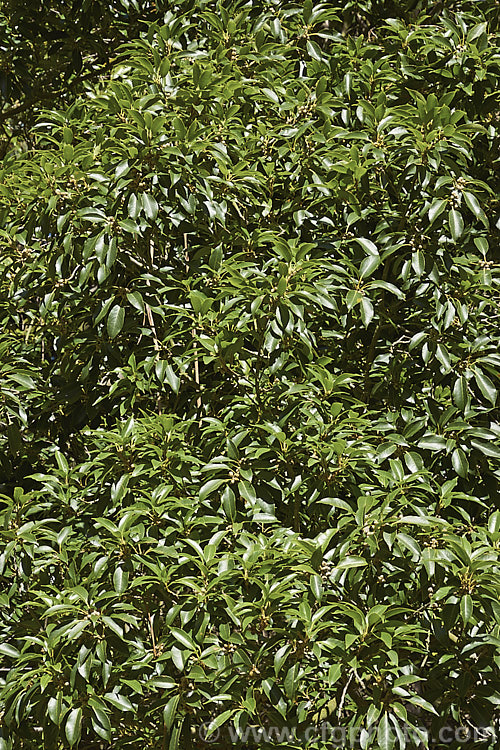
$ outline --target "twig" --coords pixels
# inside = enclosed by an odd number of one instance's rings
[[[353,678],[354,674],[353,675],[352,671],[343,689],[337,712],[338,716],[339,720],[340,719],[342,712],[348,688]]]

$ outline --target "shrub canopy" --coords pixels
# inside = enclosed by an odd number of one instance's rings
[[[80,44],[47,49],[46,31],[11,38],[38,50],[42,69],[55,53],[59,62],[43,80],[55,105],[25,86],[27,50],[19,52],[4,110],[5,151],[0,192],[2,246],[0,288],[0,456],[1,748],[202,748],[202,725],[220,733],[215,747],[236,747],[247,726],[292,728],[299,737],[256,747],[328,747],[306,731],[324,721],[361,730],[362,747],[445,747],[436,739],[442,727],[493,727],[500,698],[500,547],[498,382],[499,352],[499,40],[497,2],[371,3],[182,2],[171,9],[123,2],[95,5],[80,36],[64,2],[42,18],[70,19]],[[91,40],[107,18],[111,67]],[[19,17],[5,11],[4,23],[19,30]]]

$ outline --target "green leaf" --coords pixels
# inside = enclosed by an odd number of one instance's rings
[[[443,366],[445,372],[449,372],[452,368],[450,358],[447,349],[442,345],[438,343],[435,354],[436,358]]]
[[[384,713],[379,723],[377,730],[377,740],[380,750],[392,750],[395,743],[395,734],[390,723],[388,714]]]
[[[307,41],[306,45],[307,51],[311,58],[316,61],[321,62],[323,58],[322,56],[321,49],[316,43],[311,41]],[[346,82],[346,87],[347,95],[350,96],[350,88]],[[346,79],[349,75],[351,74],[346,74]]]
[[[123,474],[117,481],[112,484],[110,496],[113,503],[119,503],[127,493],[130,476],[127,474]],[[121,529],[121,523],[119,528]]]
[[[132,704],[128,698],[116,692],[109,692],[104,695],[105,700],[109,702],[113,706],[121,711],[128,711],[133,712],[134,708]]]
[[[488,520],[488,531],[492,534],[496,534],[500,529],[500,511],[497,510],[493,513],[492,513]]]
[[[360,267],[360,278],[365,278],[371,275],[376,268],[380,265],[381,260],[379,256],[374,255],[370,255],[363,260]]]
[[[108,315],[107,322],[107,330],[110,340],[114,338],[119,334],[123,327],[125,316],[125,310],[116,303],[111,309]]]
[[[79,742],[81,736],[82,722],[82,708],[73,708],[68,714],[65,725],[65,735],[71,747],[72,747]]]
[[[117,593],[121,594],[125,592],[128,586],[128,582],[129,576],[128,572],[126,571],[120,566],[115,569],[113,576],[113,582],[115,590]]]
[[[489,224],[486,216],[481,207],[476,197],[470,192],[464,191],[463,196],[467,205],[476,218],[480,220],[487,228]]]
[[[120,229],[122,229],[126,232],[133,234],[139,234],[140,232],[139,226],[137,224],[133,219],[129,218],[127,219],[123,219],[118,222]]]
[[[356,238],[356,240],[362,247],[369,256],[375,257],[379,257],[379,252],[377,246],[370,240],[361,236],[360,238]]]
[[[400,540],[406,548],[407,548],[419,559],[422,553],[420,546],[416,540],[405,533],[399,532],[397,535],[398,540]]]
[[[416,276],[421,277],[425,270],[425,257],[421,250],[417,250],[412,253],[412,267],[415,272]]]
[[[143,298],[140,292],[136,291],[137,292],[131,292],[127,294],[127,299],[131,305],[142,313],[144,312],[145,306]]]
[[[440,436],[436,435],[425,435],[418,441],[418,447],[423,448],[427,450],[434,450],[438,451],[441,450],[446,449],[447,445],[446,439]]]
[[[229,520],[234,521],[236,517],[236,501],[235,494],[229,486],[226,486],[222,495],[222,502],[225,514]]]
[[[466,408],[468,396],[468,385],[465,376],[461,376],[456,379],[453,390],[453,399],[457,407],[462,410]]]
[[[361,317],[363,324],[367,327],[373,318],[375,313],[374,308],[371,302],[367,297],[363,296],[360,302]]]
[[[79,217],[92,222],[103,223],[107,221],[107,216],[105,212],[100,209],[96,208],[92,208],[88,207],[90,208],[85,208],[78,211],[77,214]]]
[[[275,91],[269,88],[266,87],[262,88],[261,93],[269,100],[276,104],[279,104],[279,98]]]
[[[323,586],[322,581],[320,576],[316,574],[310,576],[310,584],[311,590],[316,600],[319,602],[321,601],[323,594]]]
[[[171,633],[184,647],[194,651],[198,650],[198,647],[191,637],[191,636],[182,630],[178,628],[173,627],[169,629]]]
[[[496,446],[495,444],[474,438],[470,440],[471,445],[477,449],[482,453],[487,456],[494,458],[500,459],[500,447]]]
[[[111,731],[111,725],[107,709],[103,703],[95,698],[90,698],[89,703],[96,718],[99,722],[102,728],[107,732]]]
[[[474,377],[475,381],[484,397],[494,406],[496,404],[498,392],[492,382],[479,368],[474,368]]]
[[[67,474],[69,471],[69,466],[66,458],[63,453],[59,451],[55,451],[55,456],[57,464],[59,469],[63,474]]]
[[[350,290],[346,295],[346,301],[347,309],[350,310],[357,304],[361,302],[363,295],[359,290]]]
[[[18,659],[21,655],[17,649],[11,645],[7,643],[0,643],[0,653],[11,658]]]
[[[252,506],[256,503],[257,499],[255,489],[251,483],[251,482],[245,480],[238,482],[238,489],[241,496]]]
[[[328,672],[328,683],[330,687],[336,683],[340,678],[342,674],[343,670],[343,665],[339,663],[331,665]]]
[[[87,658],[82,664],[78,666],[78,673],[82,676],[85,681],[88,681],[92,665],[92,658]]]
[[[494,511],[490,516],[488,522],[488,531],[491,533],[497,533],[500,529],[500,511]]]
[[[120,638],[123,638],[123,628],[111,618],[103,615],[102,620],[105,625]]]
[[[48,715],[52,722],[58,726],[60,725],[64,716],[63,705],[63,693],[59,690],[57,693],[57,697],[50,697],[47,704],[47,711]]]
[[[23,386],[23,387],[31,390],[36,388],[35,382],[33,380],[30,375],[18,372],[13,373],[9,373],[8,377],[12,380]]]
[[[452,237],[455,241],[460,238],[463,233],[464,229],[464,223],[461,213],[456,209],[451,209],[448,215],[448,221],[451,234]]]
[[[149,219],[153,220],[157,217],[158,213],[158,204],[154,197],[147,193],[142,194],[142,203],[145,215]]]
[[[365,566],[368,564],[364,558],[358,556],[348,555],[341,560],[335,567],[337,569],[356,568]]]
[[[171,365],[164,360],[158,360],[155,366],[155,371],[158,378],[162,383],[166,381],[175,393],[178,394],[180,387],[180,378],[175,373]]]
[[[141,210],[141,203],[138,196],[135,194],[131,194],[129,199],[127,208],[128,214],[132,219],[136,219],[139,215]]]
[[[222,479],[213,479],[208,481],[200,488],[199,495],[199,500],[202,501],[204,500],[226,481]]]
[[[489,248],[489,245],[488,240],[484,237],[475,237],[474,242],[480,253],[481,252],[485,257],[488,252]]]
[[[275,676],[278,677],[280,671],[291,649],[291,644],[285,644],[279,648],[275,655],[274,660],[274,666]]]
[[[405,299],[405,294],[400,289],[390,282],[382,280],[370,281],[366,286],[373,288],[381,289],[389,292],[393,294],[400,299]]]
[[[164,369],[164,378],[172,389],[175,394],[179,394],[180,384],[180,379],[175,373],[171,365],[167,364]]]
[[[487,34],[488,26],[486,22],[482,22],[475,25],[468,31],[467,36],[467,42],[471,42],[483,35]]]
[[[458,475],[465,478],[467,475],[469,470],[469,466],[467,458],[464,452],[461,448],[456,448],[452,454],[452,464],[454,469]]]
[[[221,726],[234,714],[236,709],[229,709],[217,715],[209,724],[204,739],[209,741],[211,736],[215,730]]]
[[[221,265],[223,257],[223,252],[222,247],[218,246],[220,247],[214,248],[211,252],[209,262],[209,266],[214,270],[218,270]]]
[[[381,711],[380,707],[372,703],[369,707],[367,711],[365,720],[367,729],[369,727],[379,718]]]
[[[410,703],[419,707],[435,715],[439,715],[433,705],[427,701],[422,697],[417,695],[413,695],[405,699]]]
[[[449,201],[442,199],[436,199],[432,204],[428,211],[428,215],[431,225],[439,215],[443,212],[447,205]]]
[[[469,623],[472,618],[473,610],[473,604],[472,597],[468,594],[466,594],[461,597],[460,604],[460,611],[462,619],[465,625]]]
[[[120,162],[117,166],[115,171],[115,175],[116,179],[119,179],[123,177],[128,173],[130,169],[128,160],[125,160]]]
[[[165,725],[168,730],[170,730],[173,724],[176,717],[176,713],[178,704],[180,699],[180,693],[171,697],[168,701],[164,708],[163,713],[163,720]]]

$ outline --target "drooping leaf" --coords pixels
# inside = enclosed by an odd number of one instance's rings
[[[121,331],[123,327],[125,318],[125,310],[116,303],[110,310],[108,314],[107,323],[107,331],[110,339],[114,339]]]

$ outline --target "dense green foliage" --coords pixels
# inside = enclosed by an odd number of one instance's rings
[[[453,747],[438,740],[440,727],[493,727],[500,702],[500,428],[498,411],[500,167],[498,8],[497,2],[296,4],[196,0],[162,13],[154,5],[115,3],[135,14],[132,24],[108,2],[84,26],[79,58],[63,44],[50,52],[38,30],[11,36],[16,64],[4,110],[5,153],[0,188],[2,254],[0,260],[0,605],[0,748],[203,748],[202,724],[221,732],[213,747],[236,747],[247,726],[295,728],[299,739],[256,743],[255,747],[331,747],[306,731],[327,719],[335,726],[363,728],[361,747]],[[36,97],[27,86],[25,45],[38,49],[47,77]],[[109,69],[91,41],[108,22],[114,64]],[[3,28],[20,28],[4,10]],[[65,19],[62,2],[49,18]],[[420,726],[421,741],[407,731]]]

